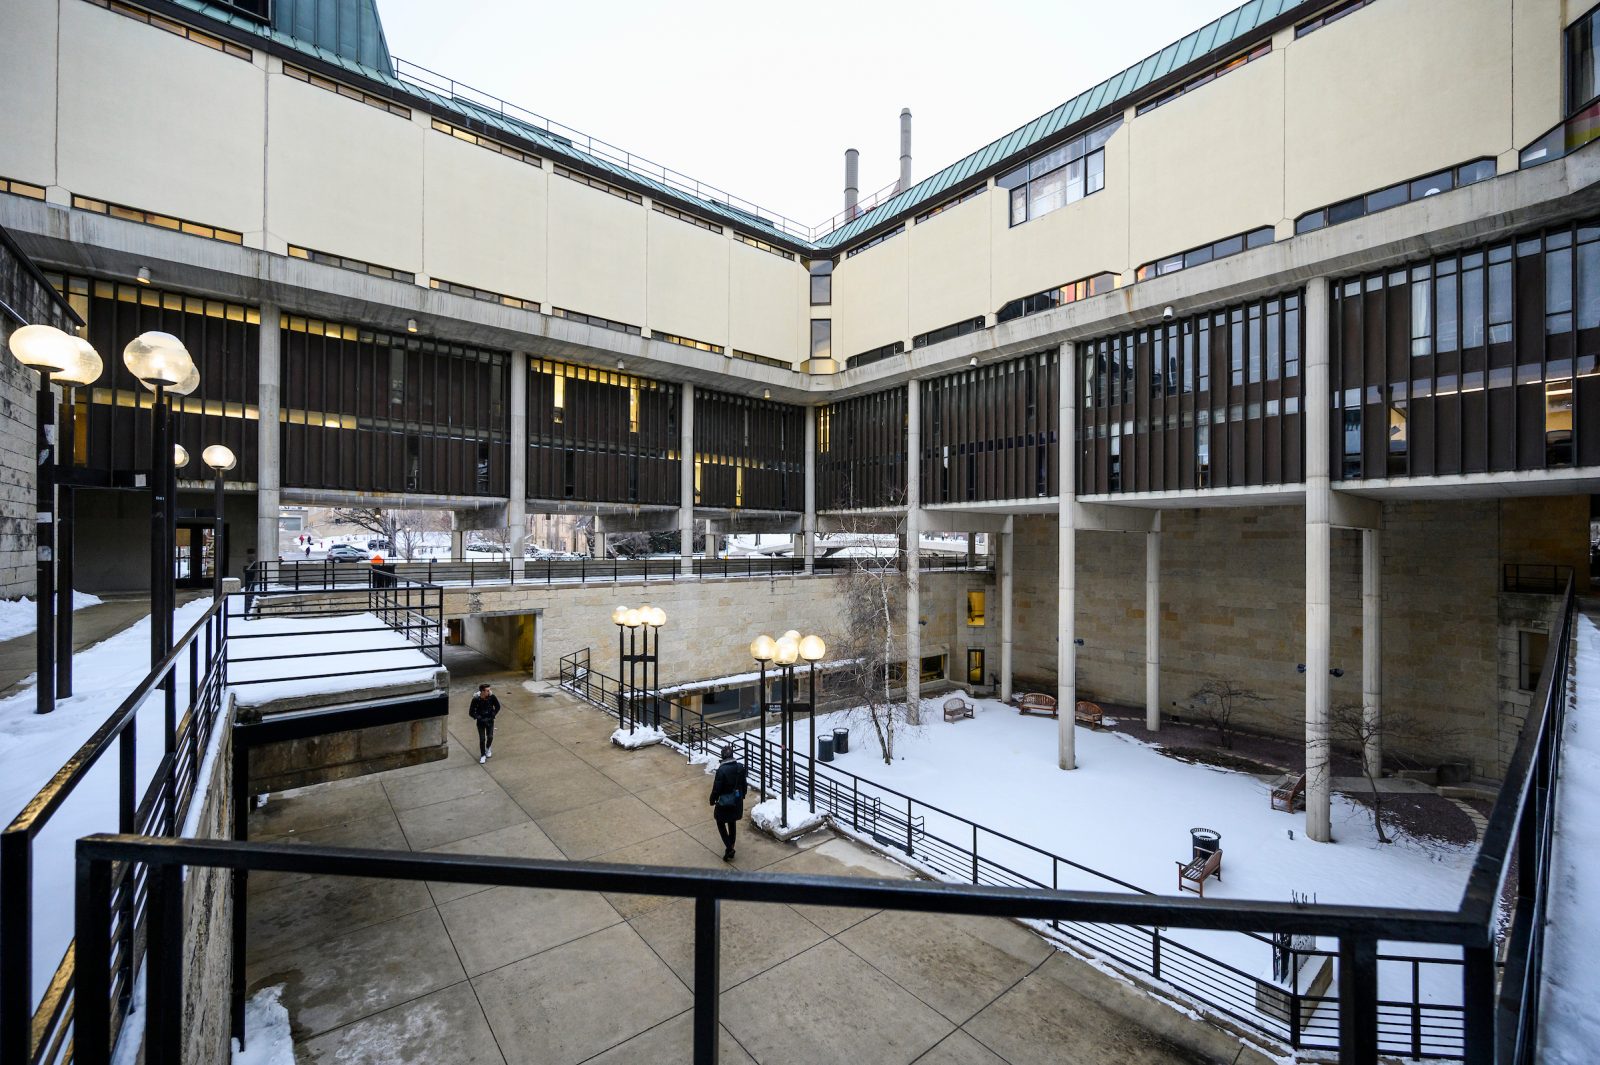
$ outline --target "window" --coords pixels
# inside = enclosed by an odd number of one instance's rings
[[[852,257],[864,251],[881,244],[904,231],[906,227],[902,224],[848,250],[845,254],[846,258]]]
[[[1549,634],[1522,630],[1519,634],[1519,688],[1524,691],[1533,691],[1537,688],[1544,661],[1548,654],[1549,642]]]
[[[724,350],[722,346],[703,341],[653,330],[650,337],[653,339],[717,354],[722,354]]]
[[[242,233],[180,219],[171,216],[110,203],[74,194],[71,207],[118,218],[234,244],[242,244]]]
[[[1141,265],[1136,272],[1136,281],[1141,281],[1175,272],[1271,243],[1275,240],[1275,229],[1268,225],[1245,233],[1235,235],[1195,249]]]
[[[634,193],[600,180],[577,172],[557,164],[553,169],[555,174],[636,204],[642,204],[642,197]]]
[[[831,305],[831,285],[834,263],[830,260],[819,260],[811,263],[809,267],[810,283],[810,304],[814,306]]]
[[[792,364],[782,360],[745,351],[734,349],[725,353],[731,358],[785,369],[793,369]]]
[[[982,590],[969,590],[966,595],[967,603],[967,615],[966,622],[968,626],[979,627],[986,625],[986,592]]]
[[[1395,400],[1389,408],[1388,451],[1387,473],[1392,477],[1405,476],[1409,473],[1408,462],[1408,424],[1405,401]]]
[[[1303,214],[1296,219],[1295,228],[1297,234],[1314,231],[1457,188],[1473,184],[1496,176],[1496,161],[1490,158],[1481,158],[1464,163],[1450,169],[1394,185]]]
[[[433,129],[450,135],[466,143],[473,144],[511,159],[542,168],[542,162],[539,157],[516,148],[511,147],[435,118],[431,120]]]
[[[1359,406],[1348,405],[1343,412],[1342,452],[1343,456],[1343,478],[1347,480],[1358,479],[1362,476],[1362,412]],[[1353,390],[1346,398],[1347,404],[1354,404],[1359,398],[1359,394]]]
[[[847,368],[855,368],[871,364],[904,353],[905,347],[902,341],[894,342],[850,357],[846,362]]]
[[[550,313],[554,316],[563,318],[604,329],[635,335],[643,335],[642,327],[611,320],[597,316],[558,307],[552,307]]]
[[[812,319],[811,325],[810,359],[815,360],[831,359],[831,319]]]
[[[919,348],[985,329],[986,320],[984,316],[979,316],[923,333],[913,337],[913,348]]]
[[[713,223],[659,203],[653,203],[653,211],[717,234],[721,234],[725,231],[720,224]]]
[[[308,249],[293,245],[288,245],[288,256],[368,274],[373,276],[415,284],[416,279],[414,274],[346,257]]]
[[[89,0],[95,5],[213,49],[248,62],[253,61],[253,53],[249,48],[220,38],[147,11],[113,0]],[[235,0],[221,0],[234,6],[242,6]]]
[[[1411,353],[1414,358],[1432,354],[1432,322],[1433,302],[1431,296],[1431,269],[1425,265],[1413,269],[1412,274],[1410,299],[1411,311]]]
[[[735,238],[742,243],[752,247],[786,259],[793,260],[796,256],[791,252],[784,250],[764,241],[739,233],[734,233]]]
[[[301,68],[285,63],[282,70],[285,75],[308,84],[387,112],[395,116],[409,120],[411,116],[411,109],[387,100],[381,97],[316,74]]]
[[[1368,5],[1374,0],[1345,0],[1347,1],[1304,23],[1297,25],[1295,33],[1297,38],[1303,37],[1356,11]]]
[[[1108,271],[1081,280],[1008,302],[997,312],[996,322],[1004,322],[1038,313],[1109,291],[1115,287],[1115,275]]]
[[[430,288],[486,302],[501,304],[510,307],[538,312],[541,306],[539,302],[520,298],[434,278],[429,279]]]
[[[1600,19],[1600,8],[1596,8],[1566,29],[1566,115],[1570,117],[1583,110],[1600,95],[1600,52],[1596,48],[1596,26]]]
[[[947,200],[940,204],[915,216],[915,223],[920,224],[939,214],[971,199],[981,194],[987,190],[987,183],[976,187],[954,198]]]
[[[36,200],[45,200],[46,192],[43,187],[10,179],[0,178],[0,192],[13,194]]]
[[[920,680],[924,682],[943,680],[945,676],[947,655],[935,655],[923,656],[920,661]]]
[[[1546,466],[1568,466],[1572,464],[1573,392],[1572,381],[1568,380],[1548,382],[1545,387],[1546,397],[1545,432]]]
[[[1118,118],[1038,157],[997,179],[998,186],[1010,192],[1010,224],[1014,226],[1039,217],[1104,188],[1104,145],[1123,121]]]
[[[1191,79],[1183,84],[1139,105],[1136,110],[1136,115],[1142,115],[1208,83],[1223,75],[1252,61],[1270,54],[1272,49],[1269,41],[1244,54],[1239,55]]]

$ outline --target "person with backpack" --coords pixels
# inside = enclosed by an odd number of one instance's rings
[[[724,861],[734,861],[738,822],[743,818],[743,802],[746,792],[747,780],[746,767],[734,758],[734,745],[725,743],[721,751],[721,761],[716,771],[710,796],[719,835],[725,846]]]
[[[502,707],[488,683],[479,685],[478,693],[470,702],[468,712],[470,717],[476,722],[480,746],[480,764],[485,763],[492,754],[492,746],[494,735],[494,720]]]

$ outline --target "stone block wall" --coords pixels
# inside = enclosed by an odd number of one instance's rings
[[[12,599],[33,594],[35,585],[35,455],[37,377],[9,355],[7,345],[13,324],[8,316],[0,315],[0,598]]]
[[[222,869],[190,869],[184,883],[184,969],[183,1004],[184,1062],[222,1062],[229,1061],[233,903],[230,873]],[[215,727],[223,730],[209,780],[197,781],[196,801],[202,803],[194,837],[202,839],[228,839],[232,837],[232,774],[231,709],[224,708]],[[133,1023],[143,1023],[140,1015],[133,1015]]]
[[[313,785],[442,759],[448,756],[448,737],[445,717],[426,718],[265,745],[252,749],[249,755],[250,788],[256,794]]]

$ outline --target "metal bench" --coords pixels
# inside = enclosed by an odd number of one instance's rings
[[[952,697],[943,703],[943,711],[944,719],[948,722],[958,720],[962,718],[975,718],[975,708],[965,700],[959,697]]]
[[[1204,881],[1213,874],[1221,882],[1222,851],[1218,849],[1207,854],[1196,856],[1187,862],[1176,861],[1180,894],[1186,890],[1192,890],[1204,898]]]

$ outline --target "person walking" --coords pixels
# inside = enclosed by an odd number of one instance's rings
[[[492,746],[494,735],[494,720],[502,708],[490,685],[486,683],[479,686],[477,695],[470,702],[468,712],[470,717],[476,722],[480,746],[480,764],[485,763],[492,754]]]
[[[735,759],[733,744],[725,744],[721,750],[720,763],[716,771],[710,796],[719,835],[725,846],[724,861],[734,861],[738,822],[742,819],[747,783],[746,767]]]

